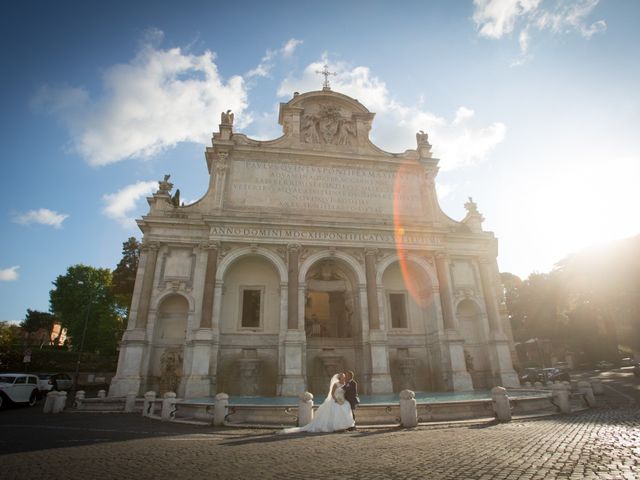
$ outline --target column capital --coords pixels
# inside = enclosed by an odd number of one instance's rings
[[[141,250],[146,252],[147,251],[158,251],[161,245],[160,242],[156,241],[143,241],[142,245],[141,246]]]
[[[365,256],[371,256],[375,257],[379,252],[379,249],[374,247],[365,247],[364,250]]]
[[[435,259],[439,261],[448,261],[449,259],[450,258],[448,253],[443,251],[436,251],[434,255]]]
[[[220,242],[216,241],[206,241],[204,242],[200,242],[197,247],[199,249],[205,251],[219,250],[220,246]]]
[[[490,265],[493,261],[493,259],[488,256],[484,255],[478,258],[478,261],[480,265]]]
[[[291,243],[287,244],[287,251],[290,252],[296,253],[299,252],[302,247],[299,243]]]

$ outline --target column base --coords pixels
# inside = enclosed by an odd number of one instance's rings
[[[370,394],[384,394],[393,393],[393,387],[391,378],[391,374],[371,374],[369,377],[369,390]]]
[[[141,377],[134,377],[118,378],[117,376],[113,378],[109,387],[108,396],[111,397],[121,397],[125,396],[129,393],[134,392],[138,395],[140,395]]]
[[[446,374],[448,381],[448,388],[452,391],[470,391],[474,390],[471,376],[467,370],[464,349],[464,341],[459,335],[456,330],[446,331],[446,340],[445,340],[447,352],[449,356],[450,365],[450,369]]]
[[[277,388],[277,396],[296,396],[300,394],[305,392],[306,386],[304,377],[291,375],[282,378]]]
[[[187,378],[184,387],[184,399],[203,397],[207,397],[211,395],[211,381],[209,376],[203,375],[192,375]]]
[[[520,382],[517,374],[513,368],[511,353],[508,340],[501,335],[497,335],[492,340],[490,344],[494,381],[500,386],[510,388],[516,388],[520,386]]]

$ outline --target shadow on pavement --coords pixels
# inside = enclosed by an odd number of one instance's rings
[[[211,433],[213,429],[195,425],[188,425],[162,422],[145,418],[138,414],[121,414],[75,413],[63,412],[59,414],[43,414],[41,402],[33,408],[27,408],[14,406],[0,410],[0,455],[15,453],[113,442],[117,442],[147,438],[176,436],[196,433],[201,434]]]

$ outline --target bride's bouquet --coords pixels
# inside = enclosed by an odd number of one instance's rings
[[[342,405],[345,403],[344,390],[340,388],[339,388],[337,389],[336,389],[334,394],[335,400],[338,405]]]

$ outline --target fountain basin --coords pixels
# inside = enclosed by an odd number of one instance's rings
[[[490,392],[474,392],[449,393],[416,392],[419,422],[453,421],[492,417],[494,413]],[[230,397],[229,403],[228,425],[267,425],[277,427],[295,426],[297,421],[297,411],[298,399],[294,397]],[[361,403],[356,414],[358,426],[399,424],[399,398],[397,394],[361,396]],[[554,413],[556,409],[552,402],[551,391],[515,389],[508,392],[514,415],[537,413]],[[212,421],[215,398],[205,398],[185,400],[177,402],[177,418],[191,418],[206,421]],[[324,397],[314,399],[315,408],[324,401]]]

